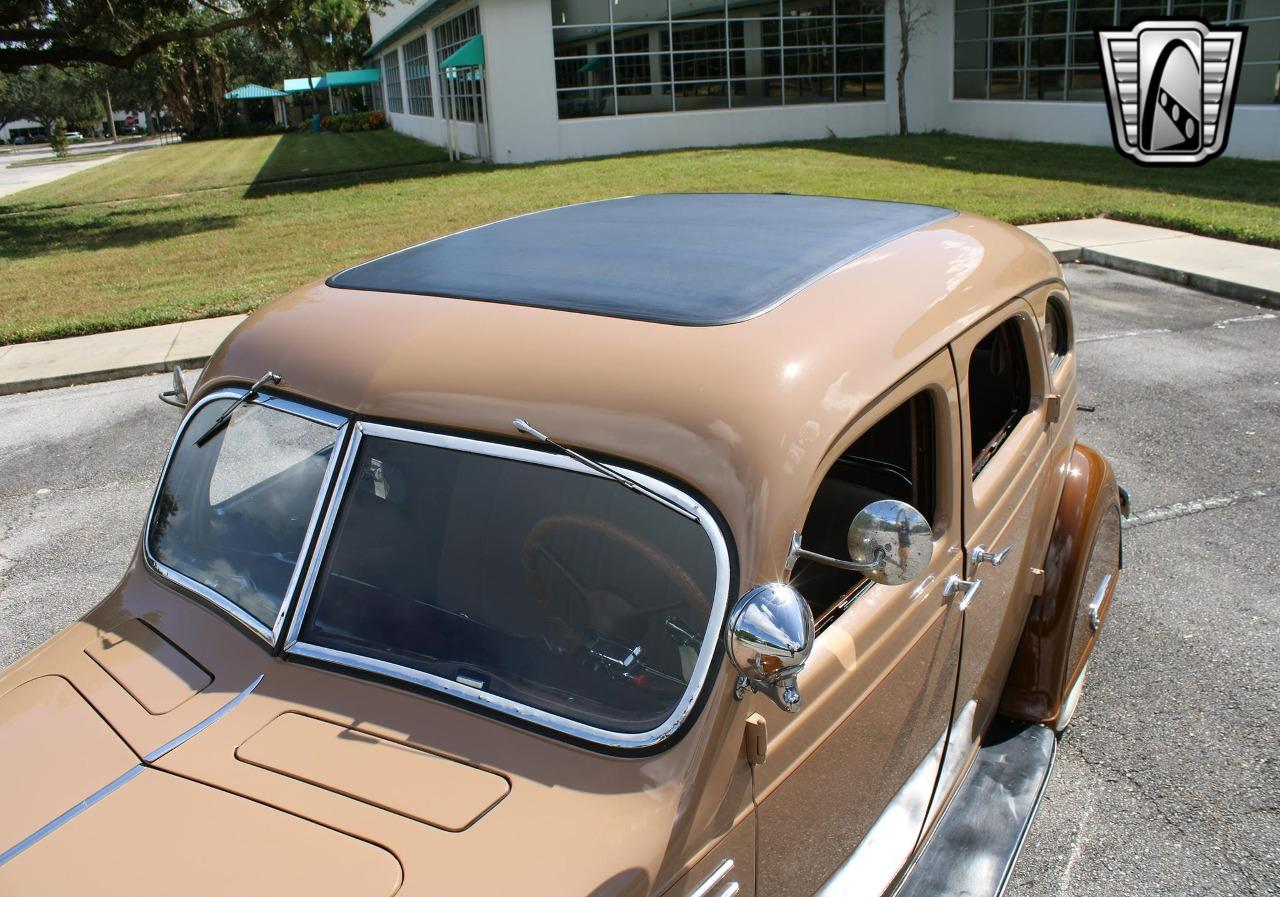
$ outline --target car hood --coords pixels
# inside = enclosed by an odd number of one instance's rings
[[[147,582],[114,597],[0,677],[0,793],[7,795],[0,821],[0,893],[170,894],[178,881],[187,893],[427,894],[640,895],[662,890],[681,873],[684,859],[727,830],[750,800],[750,775],[740,763],[728,775],[700,769],[720,726],[696,727],[670,749],[648,757],[617,757],[581,748],[398,688],[279,658],[200,605]],[[714,794],[710,812],[690,805],[690,795]],[[718,716],[719,695],[703,713]]]
[[[143,763],[64,676],[48,675],[29,680],[0,697],[0,740],[6,760],[0,773],[7,808],[0,821],[5,853],[0,855],[0,893],[130,895],[183,893],[343,893],[357,897],[393,895],[403,883],[401,865],[389,850],[322,825]]]

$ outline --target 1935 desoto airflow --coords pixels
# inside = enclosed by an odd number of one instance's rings
[[[132,567],[106,601],[0,676],[0,892],[7,894],[655,895],[992,894],[1002,887],[1050,769],[1056,734],[1069,722],[1119,574],[1121,497],[1108,463],[1075,439],[1076,371],[1070,298],[1054,257],[1013,227],[935,207],[785,195],[679,195],[624,198],[540,212],[441,238],[350,269],[270,304],[246,321],[212,357],[189,401],[180,380],[167,399],[186,408]]]

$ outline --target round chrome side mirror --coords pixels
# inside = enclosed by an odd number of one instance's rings
[[[923,574],[931,561],[933,543],[930,525],[920,512],[910,505],[896,500],[880,500],[867,505],[854,517],[848,532],[848,548],[851,559],[858,565],[865,565],[864,574],[875,582],[888,585],[899,585],[911,582]]]
[[[734,695],[740,700],[747,690],[766,694],[785,711],[793,713],[799,710],[801,700],[796,681],[810,654],[814,639],[814,623],[809,605],[796,589],[777,582],[754,587],[739,599],[729,616],[726,639],[729,658],[739,672]]]

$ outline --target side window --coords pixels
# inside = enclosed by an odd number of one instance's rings
[[[920,393],[889,413],[859,438],[832,466],[819,487],[802,529],[802,544],[809,550],[835,558],[848,558],[847,534],[854,515],[869,503],[884,499],[895,499],[912,504],[933,524],[935,512],[936,451],[934,401],[929,393]],[[836,617],[866,580],[862,575],[803,559],[798,561],[790,581],[808,601],[819,629]]]
[[[1065,304],[1058,297],[1051,297],[1047,302],[1043,332],[1043,340],[1051,372],[1056,371],[1071,349],[1071,338],[1068,312]]]
[[[973,476],[977,476],[996,453],[1030,407],[1030,380],[1027,355],[1017,320],[1010,318],[976,345],[970,359],[968,377],[968,392]]]

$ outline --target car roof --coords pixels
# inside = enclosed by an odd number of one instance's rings
[[[346,270],[328,279],[330,287],[498,302],[681,325],[721,325],[747,320],[780,304],[814,281],[880,245],[957,213],[935,206],[832,197],[777,194],[670,194],[634,196],[567,206],[511,218],[423,243]]]
[[[275,392],[350,412],[362,419],[530,444],[511,422],[520,417],[560,443],[673,479],[704,498],[723,515],[746,564],[754,549],[788,535],[823,467],[826,454],[870,403],[976,323],[1021,295],[1062,280],[1055,257],[1033,238],[1010,225],[959,213],[881,244],[804,287],[765,313],[726,326],[680,326],[551,308],[309,284],[255,311],[221,346],[204,369],[195,398],[224,386],[247,386],[270,369],[283,377]]]

